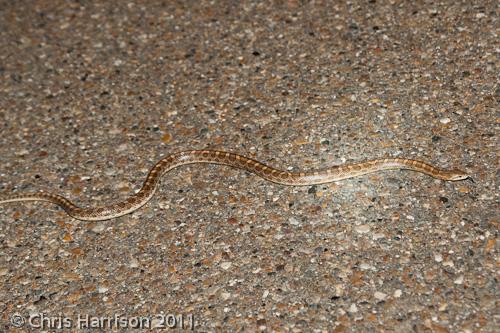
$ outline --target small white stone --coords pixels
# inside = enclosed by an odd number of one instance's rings
[[[230,298],[231,297],[231,293],[226,292],[222,292],[221,294],[221,298],[224,300],[226,300]]]
[[[489,195],[483,193],[483,194],[480,195],[479,199],[482,200],[492,200],[493,198],[493,196],[489,196]]]
[[[131,268],[135,268],[139,267],[139,263],[137,259],[135,258],[131,258],[129,265]]]
[[[230,262],[223,262],[220,264],[221,268],[223,268],[225,270],[229,269],[232,265],[232,263]]]
[[[109,289],[105,287],[101,286],[98,288],[98,293],[106,293]]]
[[[355,231],[362,234],[367,233],[371,230],[370,226],[368,225],[360,225],[355,227]]]
[[[378,300],[380,301],[384,301],[387,297],[387,294],[386,294],[378,291],[374,293],[374,297]]]
[[[440,122],[443,124],[447,124],[451,122],[450,118],[446,117],[442,118],[441,117]]]
[[[249,209],[244,211],[244,216],[248,216],[255,215],[256,211],[253,209]]]
[[[360,266],[361,269],[364,270],[369,270],[374,268],[373,266],[367,263],[361,263]]]
[[[454,267],[454,265],[453,261],[447,260],[448,261],[444,261],[443,264],[444,266],[453,267]]]
[[[94,226],[93,226],[91,230],[96,233],[100,233],[100,232],[104,231],[105,227],[105,224],[103,223],[98,223]]]
[[[394,291],[394,297],[397,298],[401,297],[402,293],[403,292],[399,289],[398,289]]]
[[[296,226],[300,224],[300,223],[296,218],[292,217],[291,218],[290,217],[288,221],[291,225],[295,225]]]
[[[23,150],[16,151],[14,154],[17,156],[23,156],[29,154],[29,151],[25,149],[21,149]]]
[[[163,324],[163,320],[162,322],[161,318],[154,318],[153,320],[152,318],[151,324],[151,328],[161,328]]]
[[[348,310],[348,312],[353,313],[357,313],[358,311],[358,309],[355,303],[353,303]]]
[[[158,205],[161,208],[159,209],[165,210],[170,208],[170,206],[168,202],[164,201],[160,201],[159,200]]]
[[[130,148],[128,144],[126,143],[122,143],[124,144],[121,144],[116,147],[116,151],[120,152],[129,151],[130,151]]]
[[[434,260],[439,263],[440,262],[444,261],[443,260],[443,258],[441,254],[440,253],[436,253],[434,256]]]
[[[464,277],[465,276],[461,275],[456,279],[455,278],[454,283],[457,284],[463,284],[464,278]]]
[[[262,299],[268,298],[266,297],[269,295],[269,291],[267,290],[265,290],[262,296]]]

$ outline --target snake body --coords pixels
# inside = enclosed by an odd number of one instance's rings
[[[327,183],[384,170],[397,169],[405,169],[420,172],[442,180],[451,181],[463,180],[469,177],[465,172],[458,170],[443,170],[421,161],[399,158],[392,158],[378,159],[360,163],[332,167],[320,170],[307,172],[292,172],[284,171],[273,168],[253,159],[229,152],[208,150],[191,150],[171,154],[160,160],[150,171],[142,187],[138,192],[127,199],[110,205],[100,207],[80,208],[61,195],[46,192],[42,192],[8,195],[0,198],[0,204],[11,202],[28,201],[48,201],[61,207],[68,214],[77,219],[87,221],[96,221],[112,219],[133,212],[147,203],[153,196],[163,175],[173,169],[183,165],[199,163],[224,165],[241,169],[251,172],[268,181],[284,185],[301,186]]]

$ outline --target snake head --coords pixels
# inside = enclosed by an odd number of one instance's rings
[[[449,181],[457,181],[464,180],[469,178],[472,179],[467,173],[458,169],[450,170],[447,176]]]

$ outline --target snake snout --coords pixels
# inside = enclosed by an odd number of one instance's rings
[[[455,181],[465,180],[466,179],[471,178],[470,175],[461,170],[455,169],[450,172],[450,180]]]

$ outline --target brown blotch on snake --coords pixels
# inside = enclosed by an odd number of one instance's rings
[[[406,169],[426,174],[438,179],[449,181],[457,181],[470,178],[465,172],[458,170],[443,170],[421,161],[398,158],[388,158],[341,166],[334,166],[330,168],[308,172],[301,172],[291,173],[273,168],[255,160],[236,154],[225,152],[202,150],[194,150],[171,154],[159,161],[150,171],[141,190],[127,199],[117,203],[100,207],[80,208],[64,197],[56,194],[43,192],[20,194],[10,194],[0,197],[0,204],[24,201],[47,201],[59,206],[71,216],[80,220],[95,221],[112,219],[132,212],[138,209],[148,202],[154,194],[160,182],[161,177],[171,170],[182,165],[200,163],[219,164],[242,169],[253,173],[268,181],[284,185],[303,186],[328,183],[379,171],[395,169]]]

